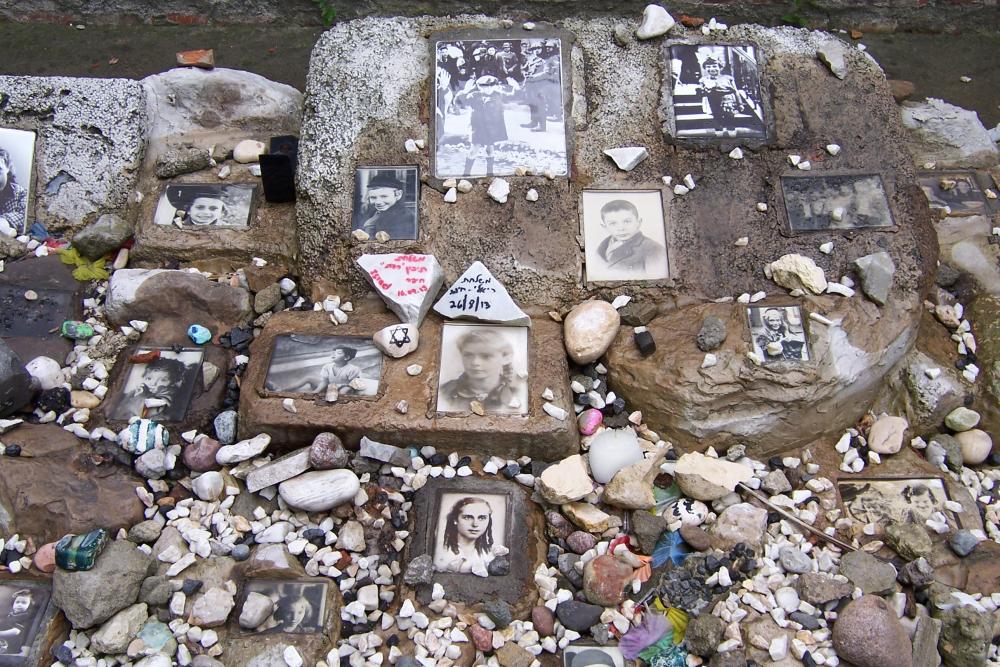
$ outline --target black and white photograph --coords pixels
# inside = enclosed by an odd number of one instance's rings
[[[506,531],[509,519],[508,497],[501,494],[471,493],[443,493],[441,497],[434,540],[434,568],[438,572],[486,576],[491,562],[498,556],[507,554]]]
[[[379,231],[387,233],[391,239],[414,240],[418,238],[419,171],[417,166],[358,167],[355,172],[355,189],[352,230],[364,230],[373,239]]]
[[[17,666],[26,665],[38,628],[49,602],[50,590],[39,582],[7,581],[0,583],[0,666]]]
[[[176,225],[182,228],[214,228],[245,229],[249,227],[256,200],[257,186],[248,184],[188,183],[188,184],[168,184],[159,200],[154,217],[155,225]]]
[[[562,48],[560,39],[540,37],[529,39],[496,39],[437,41],[435,45],[435,175],[440,178],[514,175],[516,167],[523,167],[538,175],[550,170],[557,175],[568,174],[567,144],[562,75]]]
[[[974,172],[925,172],[920,174],[919,181],[932,209],[940,210],[951,216],[987,215],[989,211],[985,195],[978,182]]]
[[[441,357],[437,403],[437,412],[470,412],[472,401],[478,401],[485,413],[496,414],[526,415],[528,410],[528,328],[524,327],[445,323],[442,330]]]
[[[800,232],[892,227],[894,223],[881,177],[876,174],[843,174],[820,176],[781,176],[782,191],[791,231]]]
[[[625,659],[621,650],[615,647],[593,646],[579,646],[569,645],[563,651],[563,667],[625,667]]]
[[[272,633],[315,634],[324,632],[327,608],[328,582],[316,580],[275,580],[249,579],[245,585],[240,610],[251,592],[270,598],[273,604],[273,610],[269,617],[252,631],[256,633]]]
[[[0,127],[0,233],[8,229],[7,234],[20,235],[28,230],[28,214],[32,183],[32,171],[34,155],[35,132]]]
[[[762,103],[760,70],[756,48],[748,45],[677,44],[670,47],[670,71],[672,78],[672,101],[676,136],[682,138],[766,138],[764,107]]]
[[[669,276],[662,197],[659,190],[589,190],[582,193],[582,222],[586,262],[586,278],[588,282],[619,281],[646,281],[664,279]]]
[[[747,308],[753,350],[764,363],[783,361],[806,361],[810,359],[806,332],[801,311],[798,306],[767,306]]]
[[[382,354],[374,345],[371,338],[355,336],[326,336],[294,334],[276,337],[265,382],[265,389],[271,392],[285,394],[313,394],[326,401],[333,402],[341,398],[375,396],[378,392],[382,371]]]
[[[942,478],[916,478],[912,479],[876,479],[840,481],[838,486],[845,511],[852,518],[865,524],[873,523],[879,531],[890,522],[923,524],[936,512],[941,512],[950,526],[956,530],[959,526],[955,515],[944,507],[949,499]]]
[[[109,419],[126,421],[134,415],[140,415],[156,421],[177,422],[184,419],[201,372],[204,350],[200,348],[175,349],[139,347],[134,356],[156,355],[155,359],[146,363],[134,363],[129,366],[122,390],[114,407],[109,414]]]

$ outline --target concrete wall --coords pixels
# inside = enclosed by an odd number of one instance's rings
[[[789,19],[801,19],[810,27],[857,28],[870,31],[913,30],[937,32],[995,30],[1000,26],[1000,0],[683,0],[664,3],[675,16],[683,14],[707,18],[714,16],[731,23],[744,22],[776,24]],[[62,23],[77,21],[98,24],[172,24],[176,25],[237,24],[322,25],[317,0],[0,0],[0,19],[22,22],[36,21]],[[557,20],[570,16],[640,13],[647,0],[522,0],[518,2],[499,0],[372,0],[363,3],[329,0],[340,21],[369,15],[395,16],[446,15],[478,12],[517,19]]]

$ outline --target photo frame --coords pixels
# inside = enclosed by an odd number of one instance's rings
[[[710,142],[741,140],[763,141],[768,138],[769,118],[769,105],[763,96],[761,50],[754,44],[696,43],[672,43],[665,48],[669,77],[664,83],[667,102],[671,136],[677,139]]]
[[[870,229],[877,230],[888,230],[895,226],[893,215],[881,174],[845,172],[825,174],[808,174],[794,173],[780,176],[780,188],[789,228],[792,233],[845,231]]]
[[[54,614],[50,606],[51,588],[49,584],[39,581],[4,580],[0,582],[0,667],[26,667],[35,663],[42,624]]]
[[[959,170],[957,171],[933,171],[921,172],[918,177],[921,188],[928,200],[930,208],[940,211],[951,217],[978,215],[990,215],[991,208],[976,172]]]
[[[799,305],[765,305],[747,307],[747,315],[752,349],[765,364],[780,362],[806,362],[811,360],[808,331],[805,322],[806,318]]]
[[[611,646],[585,645],[577,645],[569,644],[563,651],[563,667],[626,667],[625,656],[619,648]]]
[[[514,175],[520,166],[535,174],[551,172],[558,176],[569,175],[570,145],[567,126],[570,121],[569,104],[572,98],[569,89],[570,40],[564,31],[550,30],[474,30],[437,32],[429,39],[434,70],[434,91],[431,98],[433,172],[436,178],[504,176]]]
[[[324,634],[329,611],[328,600],[330,581],[318,578],[311,579],[249,579],[244,583],[237,612],[232,616],[237,619],[250,593],[256,593],[271,598],[274,608],[270,616],[259,626],[253,629],[238,628],[242,634]]]
[[[472,401],[479,400],[487,414],[524,416],[528,414],[529,402],[529,328],[523,327],[469,323],[445,322],[442,329],[436,410],[441,413],[470,413]]]
[[[961,528],[960,518],[945,508],[943,504],[950,499],[944,479],[932,477],[918,478],[869,478],[838,480],[837,487],[845,514],[865,524],[874,523],[879,534],[889,522],[917,522],[922,525],[927,518],[936,511],[941,511],[950,526],[955,529]]]
[[[108,420],[127,421],[133,416],[141,416],[162,422],[180,422],[184,419],[199,381],[204,353],[204,348],[162,348],[143,346],[137,348],[132,356],[143,356],[156,355],[150,362],[129,364],[115,402],[108,414]]]
[[[33,168],[36,133],[32,131],[9,128],[0,128],[0,218],[6,224],[0,224],[0,229],[9,229],[12,236],[25,234],[29,226],[28,222],[32,217],[31,212],[34,178]]]
[[[264,395],[310,396],[329,402],[346,399],[370,399],[379,396],[383,367],[383,354],[375,347],[371,338],[360,336],[311,335],[291,333],[277,336],[274,340],[265,378]]]
[[[396,166],[363,166],[355,169],[355,188],[351,230],[364,230],[373,240],[378,232],[387,232],[391,240],[415,240],[419,238],[419,205],[420,183],[419,167],[415,165]]]
[[[216,183],[171,183],[166,186],[158,201],[154,216],[154,224],[162,226],[173,225],[185,230],[233,229],[242,230],[249,228],[258,198],[258,186],[254,184]]]
[[[658,189],[644,190],[584,190],[581,195],[581,225],[585,250],[587,282],[642,281],[664,280],[669,278],[668,250],[662,194]]]

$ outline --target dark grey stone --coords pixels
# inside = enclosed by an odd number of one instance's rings
[[[501,630],[509,626],[512,620],[511,611],[508,604],[502,600],[496,599],[486,601],[483,607],[486,614],[495,624]]]
[[[560,572],[575,588],[580,589],[583,585],[583,575],[575,569],[575,565],[582,557],[574,553],[565,553],[560,555],[557,562],[557,566]]]
[[[926,558],[921,557],[905,564],[900,570],[897,576],[897,580],[901,583],[912,586],[914,588],[921,588],[931,584],[934,580],[933,574],[934,570]]]
[[[893,591],[895,587],[897,573],[895,567],[890,563],[882,561],[868,553],[860,550],[843,555],[840,562],[840,573],[847,577],[852,583],[862,589],[865,594],[873,594],[878,595]]]
[[[223,445],[228,445],[232,444],[236,441],[236,437],[238,420],[238,413],[233,410],[227,410],[218,414],[214,420],[214,428],[216,435],[216,439]]]
[[[57,568],[53,577],[52,602],[61,609],[75,628],[88,628],[106,620],[125,607],[135,602],[138,597],[141,585],[148,573],[155,565],[153,558],[140,550],[129,540],[111,541],[97,559],[93,568],[85,571],[68,571]]]
[[[820,626],[819,620],[815,617],[809,614],[799,611],[795,611],[789,614],[789,619],[801,625],[808,630],[817,630]]]
[[[21,358],[0,338],[0,417],[6,417],[23,407],[31,400],[33,394],[30,383],[30,377],[24,368]]]
[[[587,632],[591,627],[599,622],[604,609],[600,606],[569,599],[559,604],[556,609],[557,618],[566,627],[581,633]]]
[[[648,510],[635,510],[632,514],[632,529],[639,542],[639,546],[642,553],[648,555],[652,555],[656,542],[662,533],[667,527],[667,521],[664,517],[650,513]]]
[[[948,541],[949,547],[958,555],[963,558],[969,555],[981,540],[968,530],[962,530],[958,531],[951,536]]]
[[[207,148],[190,145],[185,145],[166,150],[158,156],[155,168],[157,178],[165,179],[180,175],[199,171],[210,166],[210,157]]]
[[[946,289],[955,285],[961,277],[961,272],[957,269],[947,264],[943,263],[939,265],[936,280],[936,284],[941,287]]]
[[[229,555],[236,561],[244,561],[250,556],[250,547],[245,544],[236,544]]]
[[[954,472],[961,473],[963,465],[961,450],[961,446],[953,436],[946,434],[935,434],[929,442],[929,448],[935,444],[943,450],[944,454],[944,462],[947,467]]]
[[[866,296],[879,305],[885,305],[892,286],[895,266],[888,252],[881,251],[855,259],[854,264],[858,272],[862,288]]]
[[[434,574],[433,559],[429,554],[425,554],[411,560],[408,564],[404,574],[404,580],[408,585],[427,584],[431,583]]]
[[[132,236],[133,231],[130,225],[122,218],[115,214],[105,214],[75,234],[72,239],[72,245],[83,257],[94,260],[104,257],[108,253],[117,249]]]
[[[138,601],[144,602],[151,607],[161,605],[167,604],[173,592],[169,577],[164,576],[154,575],[143,580],[139,592]]]
[[[720,318],[713,316],[708,316],[704,320],[701,328],[696,338],[696,343],[699,349],[706,352],[717,349],[725,341],[727,334],[725,324]]]
[[[726,625],[724,621],[712,614],[703,614],[689,621],[685,635],[685,642],[690,652],[700,656],[707,657],[715,652],[717,646],[722,640]]]

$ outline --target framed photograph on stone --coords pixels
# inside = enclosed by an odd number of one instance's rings
[[[201,368],[204,352],[203,348],[184,348],[177,350],[170,348],[139,347],[131,357],[150,359],[146,362],[129,364],[121,391],[108,415],[111,420],[126,421],[135,416],[166,422],[178,422],[183,420],[200,377]]]
[[[563,667],[625,667],[625,657],[621,650],[616,647],[575,645],[568,645],[563,652]]]
[[[274,344],[265,381],[265,391],[277,394],[311,394],[330,403],[342,398],[363,397],[377,396],[382,373],[383,354],[374,346],[371,338],[356,336],[335,336],[288,334],[276,337]]]
[[[474,324],[444,323],[441,341],[441,359],[438,383],[437,412],[465,413],[473,411],[475,401],[487,414],[526,415],[528,411],[528,354],[529,328],[521,327]]]
[[[38,581],[27,581],[5,580],[0,583],[0,666],[18,667],[36,664],[32,659],[32,649],[49,605],[51,591],[48,585]]]
[[[703,139],[766,139],[766,120],[761,91],[761,74],[757,48],[751,45],[695,44],[674,44],[669,47],[669,71],[671,78],[671,104],[675,137]]]
[[[747,310],[753,350],[765,364],[782,361],[810,361],[807,333],[802,312],[798,306],[772,306],[750,307]]]
[[[29,208],[33,179],[35,132],[8,128],[0,128],[0,234],[8,234],[12,231],[16,235],[24,234],[28,230]]]
[[[451,492],[442,492],[439,500],[434,542],[434,569],[438,572],[489,576],[492,565],[493,574],[508,573],[498,571],[494,561],[498,556],[506,556],[509,549],[506,527],[511,520],[509,496],[502,494]]]
[[[952,171],[950,172],[922,172],[919,177],[919,181],[932,209],[944,211],[947,216],[989,215],[990,211],[985,194],[978,181],[974,171]]]
[[[384,166],[360,167],[355,170],[355,190],[352,223],[352,230],[364,230],[373,240],[378,232],[386,232],[392,240],[414,240],[418,238],[419,230],[418,206],[419,202],[419,166]]]
[[[889,228],[895,225],[881,176],[877,174],[832,174],[828,175],[787,175],[780,177],[781,188],[790,229],[793,232],[844,230],[873,228]]]
[[[244,632],[296,634],[321,634],[325,630],[329,582],[321,580],[286,580],[248,579],[245,584],[236,617],[245,619],[241,627]],[[256,620],[261,621],[252,627],[245,627]],[[271,613],[265,613],[270,605]]]
[[[562,37],[541,32],[505,33],[479,30],[436,35],[431,40],[434,69],[433,113],[434,117],[433,163],[435,176],[439,178],[501,176],[514,175],[519,166],[539,175],[549,171],[559,176],[569,173],[566,125],[567,120],[565,92],[568,68],[563,59],[569,57]]]
[[[588,282],[627,281],[646,281],[666,279],[669,274],[662,196],[660,190],[585,190],[582,194],[581,212],[586,262],[586,278]]]
[[[175,225],[183,229],[214,229],[218,228],[243,230],[248,228],[255,207],[258,189],[256,185],[247,184],[193,183],[177,183],[167,185],[159,200],[154,216],[154,224],[166,226]]]
[[[913,522],[921,525],[935,513],[939,511],[954,530],[960,527],[958,517],[944,506],[949,498],[943,479],[937,478],[883,479],[853,479],[849,481],[838,481],[838,488],[846,515],[864,524],[873,523],[878,533],[890,522]]]

